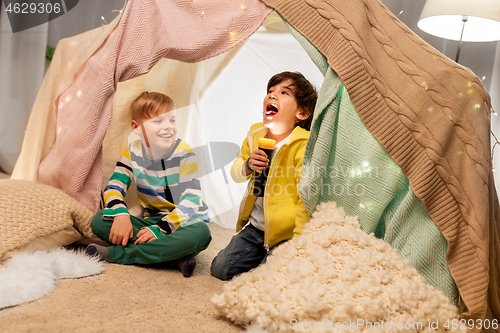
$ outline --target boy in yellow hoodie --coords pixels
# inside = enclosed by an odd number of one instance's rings
[[[297,72],[283,72],[273,76],[269,81],[263,107],[263,122],[252,126],[231,169],[231,175],[236,182],[244,182],[251,179],[241,204],[237,227],[238,232],[224,249],[214,258],[211,268],[212,275],[222,280],[229,280],[236,275],[249,270],[264,262],[271,248],[280,243],[300,234],[305,223],[309,221],[308,212],[298,191],[304,154],[317,96],[316,90],[304,76]],[[270,161],[270,167],[266,169],[267,179],[263,196],[254,196],[254,178],[268,166]],[[276,143],[270,157],[258,147],[260,138],[274,139]]]

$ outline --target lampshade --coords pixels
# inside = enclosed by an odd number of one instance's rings
[[[500,0],[427,0],[422,11],[418,24],[420,29],[430,34],[443,38],[459,41],[462,32],[463,22],[462,17],[467,15],[467,21],[463,33],[462,41],[468,41],[483,42],[500,40]]]

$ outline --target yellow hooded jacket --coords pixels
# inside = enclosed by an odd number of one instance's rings
[[[298,189],[301,176],[304,152],[309,135],[309,131],[297,126],[292,132],[289,143],[283,145],[272,158],[263,200],[263,206],[265,221],[265,240],[264,244],[267,250],[282,241],[290,239],[300,234],[304,226],[309,220],[309,216]],[[247,223],[257,197],[253,195],[253,188],[255,172],[245,177],[242,172],[243,165],[250,156],[252,151],[258,149],[258,141],[267,135],[267,128],[260,122],[251,127],[247,137],[244,141],[236,159],[231,168],[231,175],[235,182],[244,182],[251,178],[240,206],[239,217],[237,223],[237,231],[241,230]]]

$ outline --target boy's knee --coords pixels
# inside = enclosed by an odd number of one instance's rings
[[[104,222],[103,217],[103,210],[101,210],[96,213],[91,222],[91,227],[94,233],[102,228],[103,222]]]
[[[212,275],[217,278],[221,280],[226,281],[230,280],[236,275],[232,271],[232,267],[234,263],[234,258],[231,258],[225,247],[224,249],[219,252],[217,256],[213,259],[210,270]]]
[[[189,227],[191,228],[190,232],[191,236],[196,241],[198,248],[199,246],[199,251],[202,251],[208,247],[212,239],[211,233],[209,228],[206,222],[202,221],[190,225]]]
[[[220,259],[220,252],[213,260],[210,268],[212,276],[224,281],[230,280],[229,279],[227,275],[227,272],[225,272],[225,268],[227,267]]]
[[[202,239],[205,244],[205,248],[207,248],[211,242],[212,238],[210,230],[208,226],[205,222],[200,223],[204,225],[204,228],[203,235]]]

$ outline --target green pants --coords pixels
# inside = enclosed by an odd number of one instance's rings
[[[179,227],[175,232],[149,242],[135,245],[136,236],[140,229],[144,227],[156,224],[161,218],[161,216],[144,219],[135,217],[130,215],[133,228],[133,236],[126,246],[118,245],[110,245],[109,252],[108,262],[122,264],[151,264],[174,261],[174,260],[188,256],[194,256],[203,250],[207,248],[211,241],[211,234],[207,225],[203,220],[198,222]],[[103,211],[101,210],[96,214],[91,223],[92,229],[98,237],[108,242],[111,228],[113,221],[102,219]]]

